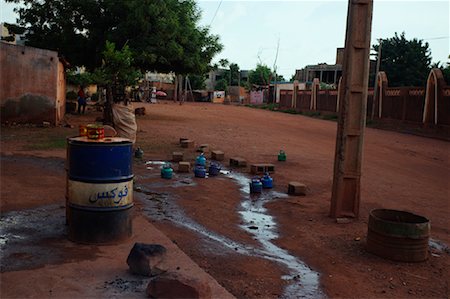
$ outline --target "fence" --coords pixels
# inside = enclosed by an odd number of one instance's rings
[[[406,123],[412,123],[432,125],[450,126],[450,87],[443,78],[442,73],[439,69],[432,69],[428,78],[426,87],[388,87],[386,75],[381,71],[378,75],[378,80],[379,92],[375,100],[374,98],[374,90],[369,88],[367,99],[367,115],[369,118],[372,114],[372,106],[375,110],[374,115],[376,119],[387,119],[400,121]],[[292,109],[298,112],[303,112],[314,111],[326,113],[338,113],[338,106],[339,90],[320,90],[314,88],[310,90],[297,90],[296,93],[291,90],[280,90],[280,109]]]

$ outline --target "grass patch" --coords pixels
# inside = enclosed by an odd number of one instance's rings
[[[313,117],[318,117],[322,114],[320,112],[316,111],[305,111],[303,114],[303,115]]]
[[[294,109],[286,109],[282,110],[278,110],[281,112],[291,114],[302,114],[302,113],[297,111]]]
[[[259,105],[249,104],[245,105],[246,107],[253,108],[261,109],[266,110],[274,111],[278,111],[279,107],[279,105],[275,103],[272,103],[268,104],[263,104]]]
[[[24,147],[29,150],[43,150],[60,149],[64,149],[66,146],[66,137],[48,137],[38,140],[37,140],[32,144],[28,144]]]
[[[338,120],[338,116],[337,115],[329,114],[327,115],[323,115],[322,118],[323,119],[325,120],[336,121]]]

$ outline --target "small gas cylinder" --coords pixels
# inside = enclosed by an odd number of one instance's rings
[[[140,148],[138,147],[135,151],[134,156],[135,154],[135,158],[141,159],[143,156],[144,151]]]
[[[280,150],[278,156],[278,161],[286,161],[286,153],[282,150]]]
[[[161,170],[161,177],[165,179],[171,179],[173,174],[173,170],[170,164],[168,163],[164,165]]]
[[[261,179],[262,184],[263,188],[264,188],[268,189],[273,188],[273,180],[270,176],[269,173],[266,173],[264,177],[262,178]]]
[[[262,184],[259,178],[253,178],[249,184],[250,186],[250,193],[261,193],[262,191]]]
[[[205,158],[203,153],[199,155],[196,159],[195,165],[197,166],[201,166],[205,167],[206,165],[206,158]]]
[[[206,168],[203,166],[201,166],[197,165],[196,167],[195,165],[194,171],[195,177],[201,178],[205,178],[206,176]]]
[[[215,163],[211,163],[209,167],[209,175],[211,176],[215,176],[219,175],[221,169],[219,165]]]

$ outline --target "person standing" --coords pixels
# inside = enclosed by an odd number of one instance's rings
[[[86,101],[86,97],[82,86],[80,84],[80,87],[78,93],[78,114],[81,114],[81,110],[83,115],[85,112],[87,102]]]

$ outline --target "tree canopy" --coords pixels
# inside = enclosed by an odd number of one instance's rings
[[[249,82],[250,84],[259,85],[267,85],[269,84],[271,79],[272,73],[271,69],[267,66],[262,64],[257,64],[256,68],[255,69],[250,71],[249,74]]]
[[[389,85],[394,86],[425,86],[431,63],[431,53],[427,41],[423,45],[423,40],[419,40],[415,38],[411,40],[407,40],[404,32],[400,35],[395,33],[394,37],[382,40],[382,44],[380,70],[386,72],[389,81]],[[373,49],[378,55],[379,45],[373,45]]]
[[[218,36],[209,33],[209,29],[198,25],[200,13],[194,0],[82,0],[6,0],[7,2],[22,3],[16,9],[19,15],[18,24],[27,28],[27,45],[59,51],[73,65],[83,65],[92,70],[101,65],[103,52],[106,41],[113,42],[119,49],[127,45],[134,57],[135,64],[142,70],[173,71],[184,74],[191,73],[205,73],[213,56],[222,49]]]

